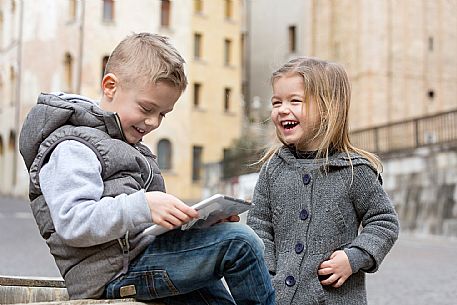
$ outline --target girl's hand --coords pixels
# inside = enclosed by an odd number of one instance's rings
[[[166,228],[171,229],[178,227],[190,221],[191,219],[198,218],[198,212],[174,196],[169,194],[157,191],[153,191],[145,193],[149,208],[151,212],[152,221],[157,224]]]
[[[323,285],[331,285],[335,288],[341,287],[346,280],[352,275],[352,269],[350,265],[349,260],[346,254],[343,250],[339,250],[332,253],[329,260],[327,260],[321,263],[318,270],[318,275],[331,275],[326,279],[319,282]]]

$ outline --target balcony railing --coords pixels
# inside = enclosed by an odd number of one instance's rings
[[[457,110],[446,112],[420,118],[403,121],[370,128],[353,131],[350,135],[351,141],[355,146],[380,155],[394,152],[405,151],[417,148],[436,144],[457,143]],[[259,170],[259,165],[253,166],[252,164],[259,160],[262,152],[254,149],[233,151],[231,154],[226,155],[222,162],[223,172],[223,176],[225,179],[249,173],[255,172]]]
[[[351,132],[351,142],[356,146],[374,153],[382,154],[401,151],[436,144],[442,144],[457,141],[457,110],[446,112],[420,118],[408,120],[376,127],[358,130]]]

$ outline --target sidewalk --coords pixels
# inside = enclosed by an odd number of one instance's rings
[[[368,304],[373,305],[446,305],[457,304],[457,265],[455,261],[457,254],[457,239],[453,239],[433,236],[414,236],[401,233],[397,243],[382,264],[378,272],[367,275]]]

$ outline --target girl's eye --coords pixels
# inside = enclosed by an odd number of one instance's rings
[[[281,103],[280,101],[272,101],[272,106],[275,107],[280,107]]]
[[[298,103],[302,103],[302,101],[297,99],[293,99],[292,101],[291,99],[291,103],[296,103],[294,104]]]

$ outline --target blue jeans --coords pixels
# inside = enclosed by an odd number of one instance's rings
[[[227,222],[215,225],[209,228],[184,231],[174,230],[161,235],[138,257],[132,261],[126,274],[112,281],[106,286],[105,293],[107,298],[120,298],[120,288],[134,284],[136,293],[134,297],[138,300],[157,300],[169,305],[200,304],[210,305],[239,304],[274,304],[274,290],[271,283],[269,273],[264,262],[263,253],[264,247],[262,242],[251,228],[243,224]],[[225,288],[221,280],[223,276],[231,292],[229,293]]]

